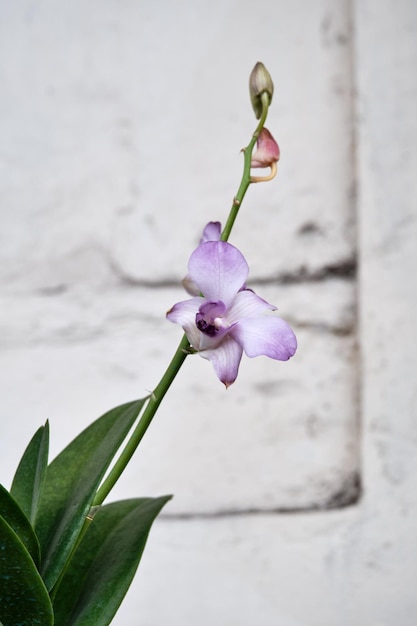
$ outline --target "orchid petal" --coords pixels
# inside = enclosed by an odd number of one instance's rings
[[[279,360],[288,360],[295,352],[297,348],[297,341],[294,333],[288,324],[281,318],[269,315],[241,319],[231,330],[229,336],[241,345],[248,357],[252,357],[263,355]]]
[[[213,350],[217,349],[224,339],[225,335],[229,333],[232,327],[220,329],[218,333],[214,336],[210,336],[204,333],[205,332],[200,332],[199,345],[198,350],[203,353],[206,351]]]
[[[242,347],[236,342],[228,336],[222,342],[218,347],[212,350],[206,350],[200,353],[201,356],[211,361],[214,369],[219,379],[227,388],[236,380],[243,351]]]
[[[221,234],[221,222],[209,222],[205,227],[203,231],[202,236],[200,240],[199,245],[208,241],[219,241]],[[192,281],[190,276],[186,275],[182,281],[182,284],[185,290],[188,293],[193,296],[197,296],[200,294],[200,290],[198,286]]]
[[[183,278],[182,283],[182,285],[187,293],[192,296],[199,296],[200,294],[200,290],[198,286],[193,282],[188,274]]]
[[[204,228],[200,242],[200,244],[205,242],[212,241],[219,241],[221,234],[221,222],[209,222]]]
[[[166,316],[168,320],[174,323],[178,323],[182,325],[189,322],[191,319],[195,324],[195,317],[201,305],[205,302],[204,298],[200,297],[195,297],[190,299],[176,303],[167,313]]]
[[[170,322],[177,323],[181,325],[187,336],[191,345],[196,349],[199,349],[200,339],[201,333],[197,328],[195,323],[196,315],[198,312],[199,308],[204,301],[204,299],[200,297],[196,297],[188,300],[177,303],[167,312],[166,317]]]
[[[227,317],[230,324],[248,317],[258,316],[267,309],[272,310],[276,310],[275,306],[270,304],[261,298],[250,289],[246,289],[239,292],[236,296],[231,307],[230,308]]]
[[[192,281],[199,287],[206,298],[215,301],[222,300],[228,309],[235,296],[245,283],[249,272],[247,263],[240,251],[230,244],[222,241],[210,241],[202,244],[192,253],[188,265],[189,275]]]

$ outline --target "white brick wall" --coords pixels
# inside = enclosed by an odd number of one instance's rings
[[[0,236],[1,481],[8,484],[25,442],[46,418],[51,420],[53,454],[92,419],[120,402],[142,395],[156,384],[180,337],[179,329],[164,320],[164,311],[183,296],[178,284],[202,226],[210,219],[225,219],[242,170],[239,149],[248,142],[254,123],[247,92],[248,73],[257,60],[264,60],[274,79],[276,90],[268,124],[280,144],[282,154],[277,181],[250,189],[232,238],[249,260],[253,285],[296,329],[300,345],[297,357],[285,365],[261,359],[244,361],[238,381],[226,394],[206,361],[194,356],[187,361],[114,497],[174,492],[175,497],[153,529],[141,570],[114,624],[253,626],[411,626],[417,617],[415,593],[415,456],[417,399],[414,313],[416,306],[416,130],[414,104],[417,94],[417,8],[413,1],[342,0],[234,2],[73,2],[0,3],[0,191],[2,222]]]

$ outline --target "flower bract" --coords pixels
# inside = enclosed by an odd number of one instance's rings
[[[248,264],[239,250],[227,242],[219,241],[203,241],[191,255],[188,265],[188,276],[199,291],[199,295],[176,304],[167,312],[167,319],[182,326],[192,347],[203,357],[210,360],[219,379],[228,387],[236,380],[243,351],[249,357],[264,355],[277,360],[288,360],[296,351],[297,341],[293,331],[285,321],[271,313],[277,308],[258,296],[251,290],[246,288],[246,282],[249,272]]]

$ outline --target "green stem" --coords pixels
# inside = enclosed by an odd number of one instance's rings
[[[144,411],[134,431],[117,461],[109,474],[98,491],[92,505],[101,505],[104,500],[115,484],[131,458],[146,432],[161,402],[176,376],[191,348],[186,335],[184,335],[164,375],[151,395]]]
[[[186,335],[184,335],[163,377],[151,395],[149,400],[135,429],[117,461],[96,494],[92,506],[101,505],[115,484],[127,465],[146,432],[161,402],[176,376],[186,357],[192,350]],[[262,113],[258,125],[248,145],[244,150],[244,168],[241,182],[224,229],[221,236],[221,241],[227,241],[238,213],[239,209],[250,183],[251,158],[253,149],[259,134],[264,125],[267,115],[270,98],[266,93],[261,95]]]
[[[270,98],[267,93],[263,93],[261,97],[262,109],[262,113],[256,129],[247,147],[243,149],[244,155],[244,166],[242,178],[239,188],[233,200],[232,206],[226,223],[221,235],[221,241],[227,241],[229,237],[240,208],[242,202],[251,182],[251,166],[252,152],[260,132],[264,125],[267,117]]]

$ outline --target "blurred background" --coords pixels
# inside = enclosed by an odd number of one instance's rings
[[[282,151],[276,180],[250,187],[230,241],[239,247],[250,264],[249,286],[278,307],[280,315],[294,327],[299,341],[298,353],[289,363],[244,359],[237,382],[226,392],[208,362],[196,356],[188,358],[141,446],[110,499],[171,493],[175,496],[155,523],[137,576],[114,622],[115,626],[198,624],[202,626],[410,626],[417,618],[417,600],[415,596],[417,395],[416,374],[417,245],[416,119],[417,5],[411,0],[324,0],[196,1],[34,0],[0,1],[0,424],[0,479],[8,488],[22,451],[38,426],[50,419],[52,457],[94,419],[113,406],[145,395],[157,384],[181,338],[181,329],[165,321],[165,311],[185,296],[181,286],[188,258],[208,220],[225,221],[242,175],[242,154],[256,126],[248,91],[249,74],[257,60],[263,62],[273,77],[275,92],[267,123]]]

